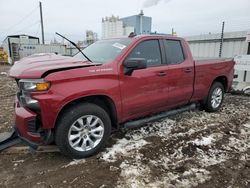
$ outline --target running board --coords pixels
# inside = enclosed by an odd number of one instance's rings
[[[153,116],[148,117],[136,120],[125,123],[124,126],[126,128],[136,128],[141,126],[147,123],[155,121],[180,113],[193,110],[196,109],[196,104],[192,103],[194,104],[187,105],[183,107],[176,109],[168,111],[163,112],[159,114],[157,114]]]
[[[1,151],[15,145],[20,143],[22,142],[21,139],[20,139],[15,131],[11,131],[13,132],[3,133],[1,133],[0,136],[0,151]]]

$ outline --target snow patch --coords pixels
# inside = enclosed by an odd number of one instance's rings
[[[189,170],[184,172],[180,177],[181,178],[176,179],[177,183],[175,186],[178,187],[187,187],[185,188],[191,187],[195,187],[199,184],[205,182],[205,181],[210,179],[211,177],[208,175],[210,174],[207,170],[203,169],[191,168]]]
[[[240,134],[237,135],[237,137],[232,136],[229,138],[229,142],[226,147],[225,145],[224,147],[225,149],[230,150],[236,151],[239,152],[246,152],[249,148],[250,150],[250,122],[248,122],[242,125],[241,124]]]
[[[7,72],[0,72],[0,75],[7,75]]]
[[[249,129],[250,129],[250,122],[243,125],[243,126]]]
[[[22,163],[26,160],[17,160],[15,161],[11,161],[14,163]]]
[[[232,148],[237,151],[242,152],[248,151],[246,150],[250,148],[249,140],[250,141],[249,139],[247,143],[245,139],[238,139],[234,137],[230,137],[229,140],[228,146],[231,148]]]
[[[138,150],[145,145],[149,143],[144,140],[145,139],[135,140],[129,140],[125,138],[118,140],[116,144],[111,148],[108,148],[106,153],[103,154],[101,158],[102,159],[109,162],[114,162],[117,160],[117,156],[121,155],[124,156],[128,156],[130,155],[132,150]]]
[[[115,162],[119,156],[132,156],[136,154],[138,150],[139,150],[144,146],[150,143],[145,140],[147,138],[151,136],[155,136],[159,137],[163,139],[167,139],[167,137],[171,131],[175,123],[175,121],[168,119],[166,119],[161,122],[159,122],[153,123],[139,129],[135,130],[131,130],[127,133],[126,134],[123,139],[119,139],[111,148],[107,148],[105,152],[102,153],[100,158],[108,162]]]
[[[197,158],[201,166],[206,167],[214,165],[221,163],[225,161],[229,158],[226,153],[222,152],[224,151],[218,150],[210,149],[206,152],[198,148],[197,149],[197,154],[196,158]]]
[[[62,168],[66,168],[72,166],[82,164],[86,162],[86,160],[85,159],[82,159],[78,160],[74,160],[67,164],[63,166],[62,167]]]
[[[141,187],[145,187],[145,182],[149,182],[148,178],[146,177],[149,177],[150,170],[148,166],[142,165],[141,163],[131,164],[130,164],[126,161],[121,163],[120,167],[122,170],[120,175],[121,177],[124,181],[120,182],[118,182],[118,188],[127,187],[136,188]]]
[[[128,187],[134,188],[143,187],[148,187],[152,188],[157,187],[194,187],[201,183],[205,182],[205,181],[210,179],[209,173],[207,170],[203,169],[191,168],[183,173],[181,174],[177,174],[170,172],[167,173],[164,177],[160,177],[150,178],[150,174],[151,172],[149,166],[150,165],[144,165],[141,163],[137,161],[137,163],[133,164],[128,163],[128,161],[124,161],[120,166],[122,170],[120,175],[121,179],[118,182],[117,188]],[[156,161],[155,164],[157,163]]]
[[[209,137],[202,137],[201,139],[197,139],[193,141],[190,141],[193,143],[198,146],[206,146],[211,144],[214,139],[212,135],[207,136]]]

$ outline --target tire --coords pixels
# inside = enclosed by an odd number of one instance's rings
[[[219,110],[223,102],[224,98],[224,91],[225,93],[224,86],[219,82],[214,82],[209,91],[207,99],[204,106],[206,111],[210,112],[214,112]]]
[[[105,110],[95,104],[87,103],[72,106],[63,113],[60,118],[57,124],[56,128],[55,141],[61,152],[61,153],[70,158],[74,159],[78,159],[88,157],[93,155],[100,151],[104,147],[105,143],[110,136],[111,128],[111,121],[109,116]]]
[[[248,87],[249,88],[245,88],[243,91],[244,94],[246,95],[250,95],[250,88]]]

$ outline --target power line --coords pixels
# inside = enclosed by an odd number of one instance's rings
[[[36,36],[37,36],[39,32],[40,28],[40,24],[39,23],[35,34],[33,35]]]
[[[35,25],[39,24],[40,22],[41,21],[37,21],[33,23],[28,25],[29,26],[22,27],[24,28],[15,32],[18,33],[22,31],[26,30],[34,26]]]
[[[9,30],[10,31],[18,25],[20,24],[32,14],[36,11],[34,10],[37,10],[38,6],[37,6],[33,9],[26,15],[21,19],[20,18],[20,22],[19,20],[16,24],[14,24],[9,27],[3,30]]]

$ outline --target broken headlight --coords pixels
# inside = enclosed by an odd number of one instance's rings
[[[27,107],[33,110],[39,110],[40,108],[39,102],[35,99],[33,99],[31,93],[34,92],[42,91],[46,91],[49,89],[50,85],[50,83],[41,79],[22,79],[18,81],[20,91],[18,95],[18,97],[20,102],[23,107]]]
[[[32,92],[39,91],[46,91],[48,90],[50,86],[50,82],[45,81],[42,79],[21,79],[19,82],[19,84],[20,90]]]

